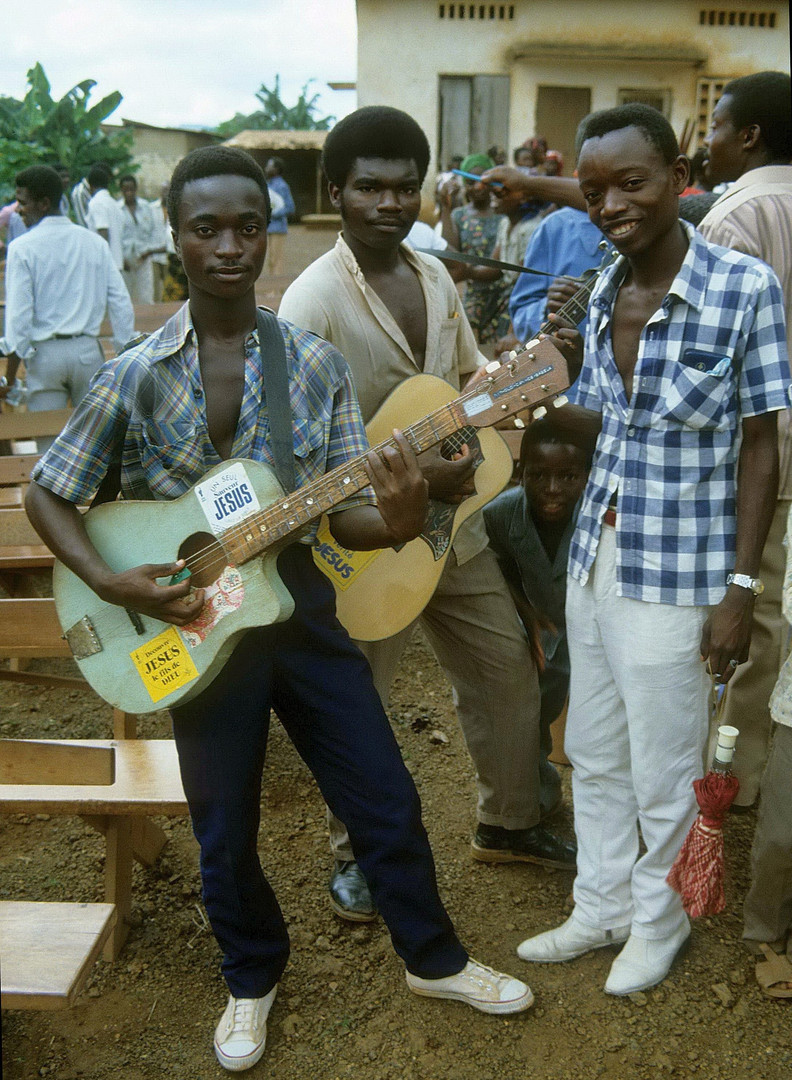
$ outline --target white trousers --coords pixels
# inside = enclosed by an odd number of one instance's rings
[[[615,530],[604,525],[597,556],[586,586],[568,578],[566,615],[571,667],[570,699],[564,748],[574,768],[572,781],[578,856],[574,894],[576,918],[593,928],[608,929],[630,925],[633,935],[647,939],[663,938],[678,929],[683,913],[680,899],[664,880],[698,811],[691,782],[701,775],[707,729],[710,680],[699,658],[700,632],[710,609],[641,602],[616,595]],[[647,851],[639,857],[639,827]]]
[[[139,261],[131,270],[123,270],[122,274],[133,303],[150,304],[154,303],[154,271],[151,256]]]

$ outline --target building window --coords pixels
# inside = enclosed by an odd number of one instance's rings
[[[458,20],[501,21],[512,21],[515,16],[515,4],[493,3],[439,3],[438,8],[438,15],[440,19]]]
[[[618,104],[639,103],[644,104],[654,108],[665,116],[670,118],[671,106],[671,90],[664,88],[627,88],[618,90]]]
[[[700,25],[714,27],[765,28],[773,30],[776,26],[776,13],[772,12],[740,9],[701,9],[699,15]]]

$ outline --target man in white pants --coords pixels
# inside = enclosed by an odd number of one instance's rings
[[[573,914],[562,926],[522,942],[517,954],[529,961],[565,961],[610,944],[625,943],[610,970],[604,990],[622,996],[662,982],[691,933],[680,899],[665,879],[697,811],[692,783],[701,773],[707,726],[707,663],[722,683],[747,656],[760,556],[774,508],[778,471],[775,414],[787,404],[789,380],[782,295],[776,274],[756,259],[708,244],[692,227],[678,220],[678,197],[687,182],[688,164],[665,117],[644,105],[629,105],[589,115],[578,130],[578,177],[591,219],[624,257],[602,274],[591,300],[584,361],[574,407],[553,411],[556,424],[584,426],[598,437],[594,462],[570,550],[566,611],[572,676],[565,748],[572,763],[578,861]],[[647,850],[639,857],[639,828]]]
[[[16,176],[16,196],[28,231],[10,246],[6,268],[6,309],[4,350],[8,355],[6,376],[0,382],[0,399],[15,384],[18,367],[23,361],[27,372],[28,408],[32,411],[52,410],[78,404],[87,391],[90,380],[105,358],[98,338],[101,324],[107,310],[111,321],[116,349],[122,349],[134,333],[134,314],[129,295],[105,239],[60,215],[61,183],[57,171],[45,166],[32,166]],[[38,449],[43,452],[53,440],[38,439]]]

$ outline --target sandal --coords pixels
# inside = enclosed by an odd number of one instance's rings
[[[758,947],[767,959],[756,964],[755,972],[757,981],[763,992],[766,996],[777,999],[792,999],[792,964],[786,955],[778,954],[766,944],[762,943]]]

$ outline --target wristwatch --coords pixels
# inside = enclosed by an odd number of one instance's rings
[[[764,583],[758,578],[754,578],[746,574],[734,573],[730,573],[726,579],[727,586],[733,584],[749,590],[756,596],[760,595],[764,590]]]

